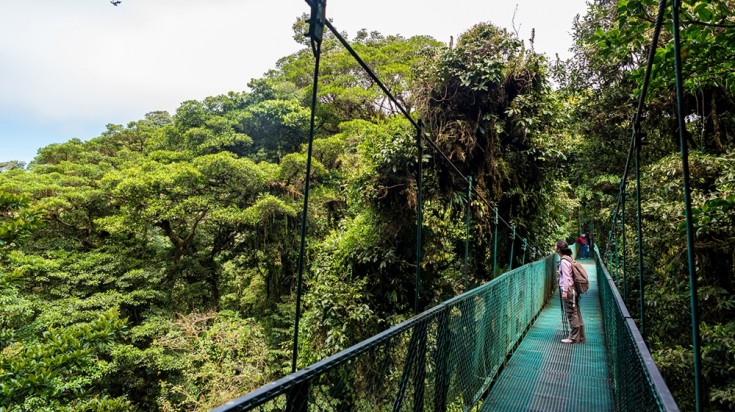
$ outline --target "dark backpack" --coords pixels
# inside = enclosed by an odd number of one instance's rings
[[[563,256],[562,258],[567,260],[571,263],[574,286],[576,291],[581,294],[587,292],[589,288],[589,281],[587,273],[583,266],[575,260],[574,260],[569,256]]]

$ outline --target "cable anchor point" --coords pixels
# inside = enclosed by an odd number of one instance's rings
[[[321,42],[323,38],[323,31],[326,20],[325,14],[326,8],[326,0],[306,0],[306,2],[311,8],[311,13],[309,21],[309,30],[307,34],[313,41]]]

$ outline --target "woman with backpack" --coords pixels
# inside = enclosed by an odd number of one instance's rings
[[[579,305],[579,295],[575,288],[574,282],[571,256],[572,252],[568,245],[565,241],[557,240],[554,250],[561,258],[558,271],[558,282],[563,303],[564,311],[568,319],[571,330],[570,335],[566,338],[560,341],[565,344],[584,343],[586,340],[583,321]]]

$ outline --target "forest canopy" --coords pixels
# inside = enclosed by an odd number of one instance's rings
[[[279,60],[263,77],[250,80],[245,90],[183,102],[174,113],[155,111],[125,125],[110,124],[99,137],[44,146],[29,165],[10,160],[0,163],[0,407],[1,411],[208,410],[290,372],[296,278],[307,153],[314,56],[308,47]],[[332,35],[324,37],[312,164],[299,366],[307,366],[411,317],[415,304],[425,309],[499,275],[510,265],[510,229],[499,228],[498,271],[493,273],[493,207],[536,247],[514,257],[514,266],[546,256],[555,240],[591,230],[604,252],[626,152],[657,5],[651,0],[593,1],[575,22],[573,58],[551,61],[513,33],[485,22],[475,25],[448,46],[427,36],[405,37],[361,30],[348,41],[415,119],[421,119],[436,148],[424,148],[422,295],[415,303],[417,184],[417,150],[413,127]],[[682,36],[687,117],[686,135],[690,145],[706,400],[712,410],[735,409],[735,217],[735,70],[735,21],[732,0],[684,2]],[[671,27],[667,27],[655,55],[653,81],[647,98],[642,173],[647,344],[681,408],[693,408],[691,345],[681,173],[676,124]],[[470,199],[472,244],[464,277],[466,183],[453,168],[472,178],[479,197]],[[634,319],[640,306],[634,259],[629,259],[627,304]],[[295,40],[305,45],[303,15],[294,25]],[[634,212],[624,222],[628,234],[636,232]],[[624,252],[635,257],[635,241]]]

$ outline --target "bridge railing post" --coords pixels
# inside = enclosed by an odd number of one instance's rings
[[[514,246],[516,238],[516,229],[515,224],[512,224],[511,227],[512,232],[511,237],[510,259],[509,266],[509,270],[512,270],[513,268]]]
[[[527,239],[525,238],[523,238],[522,248],[523,252],[522,261],[522,266],[525,265],[526,254],[527,250]]]
[[[416,362],[414,370],[414,389],[413,398],[414,411],[417,412],[424,411],[425,393],[426,362],[427,340],[427,333],[428,325],[423,324],[423,327],[419,326],[418,330],[418,340]]]
[[[296,385],[289,390],[286,397],[287,399],[287,403],[286,412],[307,412],[308,408],[308,396],[310,381],[308,380]]]
[[[408,350],[403,369],[398,389],[394,402],[393,410],[402,410],[404,402],[406,398],[406,391],[410,381],[413,377],[414,389],[413,397],[414,411],[423,410],[424,396],[424,381],[426,369],[426,343],[427,326],[426,321],[421,321],[413,326],[411,336],[407,350]]]
[[[494,236],[493,241],[494,239],[493,260],[493,269],[492,278],[496,277],[497,267],[497,254],[498,236],[499,214],[498,208],[496,205],[495,209],[494,224]]]
[[[448,325],[449,319],[449,307],[445,307],[438,316],[437,335],[437,347],[435,357],[435,362],[436,368],[435,379],[434,412],[444,412],[447,408],[447,398],[451,376],[448,366],[449,366],[448,358],[451,338]]]

